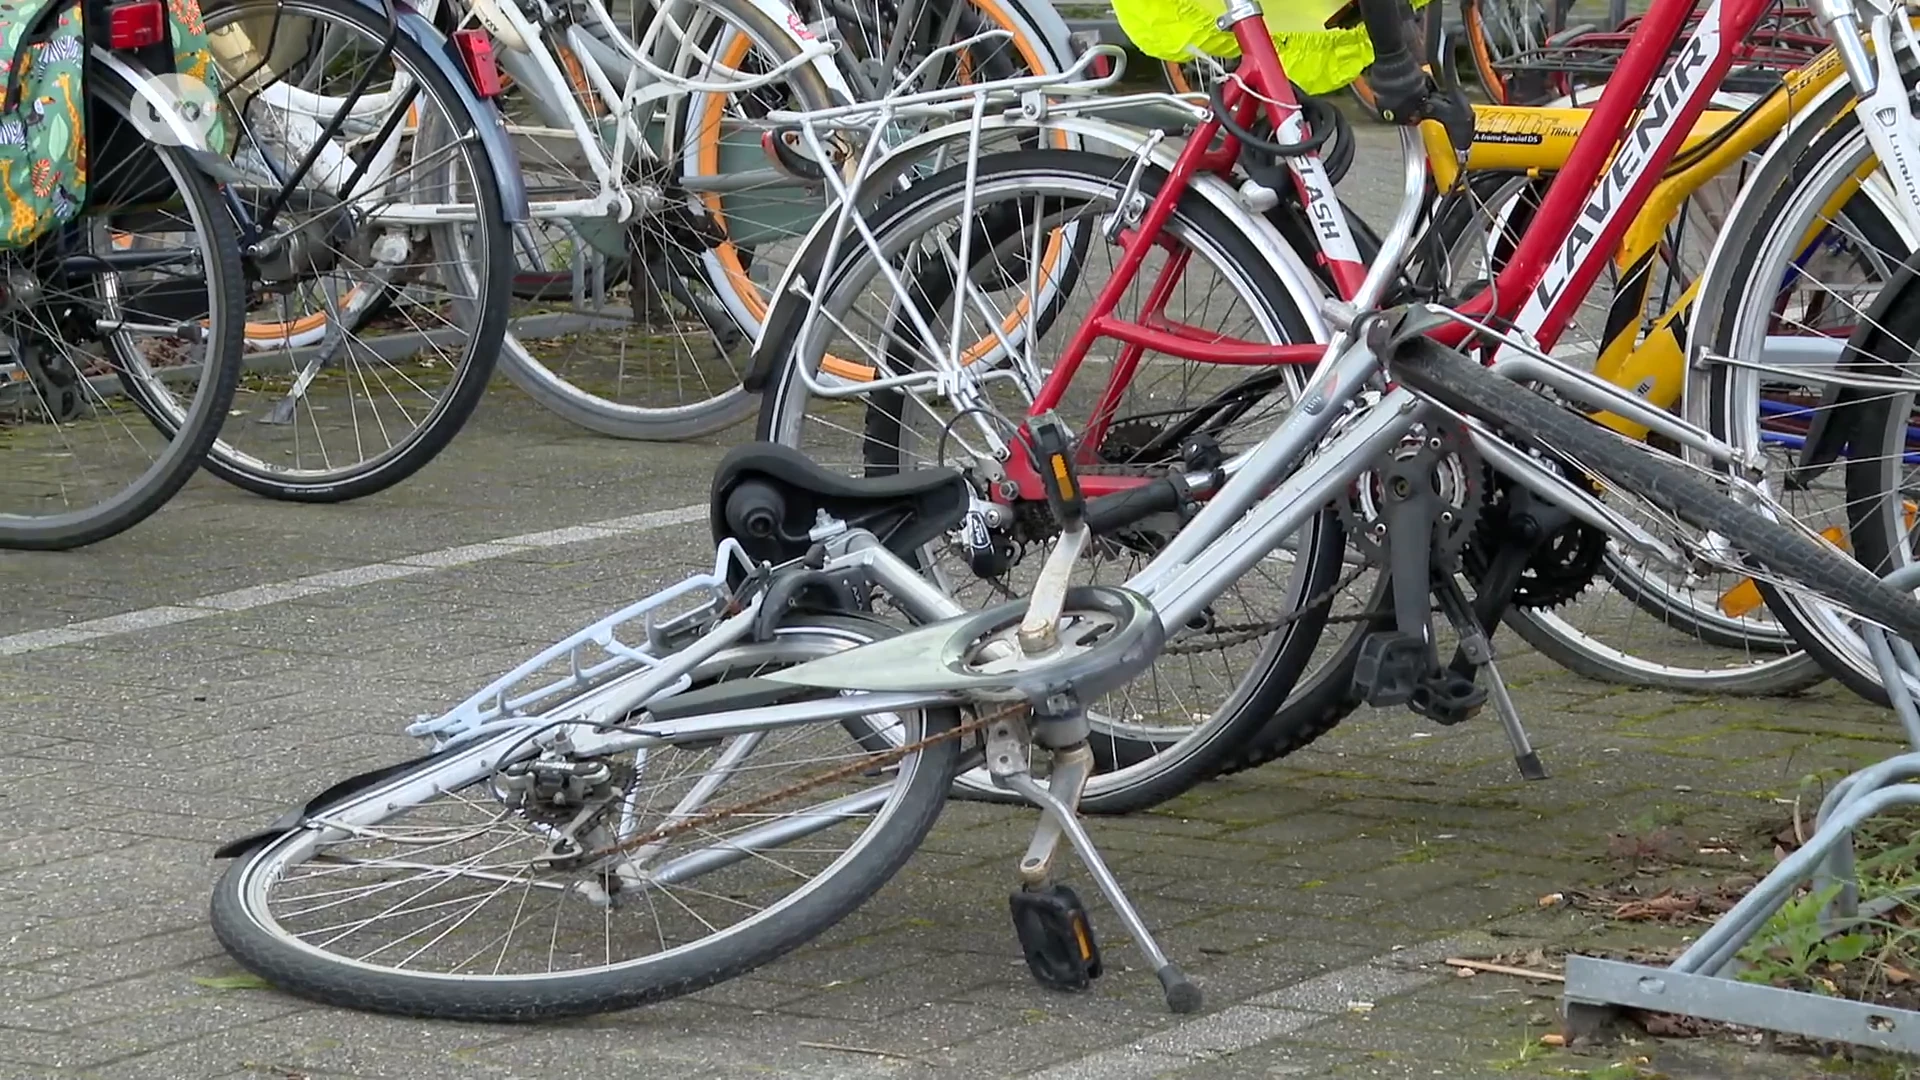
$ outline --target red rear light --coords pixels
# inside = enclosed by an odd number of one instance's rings
[[[500,94],[502,89],[501,78],[490,38],[484,30],[475,28],[455,31],[453,37],[466,72],[477,95],[483,98],[492,98]]]
[[[165,8],[161,0],[136,0],[136,2],[120,4],[109,9],[109,47],[115,50],[130,50],[143,48],[160,43],[165,38],[166,24]]]

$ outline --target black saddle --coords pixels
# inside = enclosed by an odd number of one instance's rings
[[[715,541],[735,538],[753,560],[780,564],[803,556],[815,542],[809,536],[822,510],[852,527],[866,529],[897,555],[911,559],[918,548],[959,526],[970,504],[971,488],[960,472],[942,467],[855,478],[826,470],[798,451],[778,444],[759,442],[737,447],[723,458],[714,475],[709,517]]]

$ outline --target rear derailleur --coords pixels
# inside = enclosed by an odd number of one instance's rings
[[[495,775],[495,793],[505,807],[543,825],[551,840],[544,859],[557,870],[581,866],[588,853],[599,846],[589,838],[623,794],[632,776],[630,768],[602,759],[577,757],[563,738],[536,758],[507,765]]]

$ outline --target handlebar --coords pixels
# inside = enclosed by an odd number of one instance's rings
[[[1366,76],[1375,96],[1379,115],[1389,123],[1407,123],[1416,117],[1428,94],[1427,76],[1408,45],[1404,19],[1406,0],[1356,0],[1362,19],[1374,49],[1375,59]]]

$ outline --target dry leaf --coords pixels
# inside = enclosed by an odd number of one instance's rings
[[[1916,979],[1913,974],[1895,966],[1889,965],[1885,968],[1888,982],[1896,985],[1908,983]]]
[[[1541,1036],[1539,1042],[1543,1045],[1554,1047],[1560,1047],[1564,1046],[1566,1041],[1563,1035],[1555,1033],[1549,1033]]]
[[[1700,906],[1700,898],[1696,896],[1678,896],[1667,890],[1651,898],[1641,901],[1633,901],[1621,904],[1611,913],[1614,919],[1624,921],[1645,921],[1666,919],[1695,912]]]

